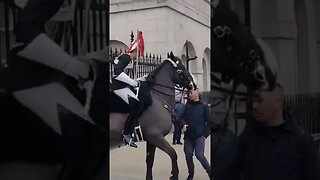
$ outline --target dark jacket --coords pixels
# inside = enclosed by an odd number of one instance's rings
[[[286,121],[286,122],[276,127],[266,127],[256,122],[249,123],[240,137],[239,145],[238,164],[237,166],[241,175],[243,180],[319,180],[319,171],[317,170],[319,166],[319,160],[318,162],[319,154],[312,136],[308,135],[291,121]]]
[[[202,101],[201,100],[196,102],[192,101],[189,100],[185,105],[185,109],[182,116],[182,125],[187,124],[188,126],[184,136],[185,139],[191,140],[195,140],[201,136],[208,137],[210,133],[210,121],[208,105],[206,104]]]
[[[173,122],[180,122],[182,116],[184,111],[184,104],[179,101],[178,101],[175,103],[175,107],[172,113],[172,118]]]

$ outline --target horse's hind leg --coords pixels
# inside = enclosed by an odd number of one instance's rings
[[[172,172],[171,170],[172,177],[171,175],[170,180],[178,180],[178,176],[179,172],[177,161],[177,156],[176,152],[166,140],[163,136],[154,136],[150,138],[149,137],[148,141],[160,149],[165,152],[170,156],[172,164]]]
[[[152,180],[153,178],[152,171],[154,160],[155,152],[156,148],[152,143],[151,145],[148,141],[147,143],[146,154],[146,161],[147,167],[146,180]]]

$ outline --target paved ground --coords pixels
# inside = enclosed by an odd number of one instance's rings
[[[146,143],[142,142],[138,144],[139,148],[138,149],[126,147],[115,150],[110,152],[110,180],[141,180],[145,179],[146,170],[145,155]],[[169,156],[159,149],[157,149],[156,152],[154,165],[153,170],[154,180],[164,180],[169,179],[171,170],[171,162]],[[183,149],[183,145],[173,145],[178,155],[178,164],[180,172],[179,175],[179,179],[186,179],[188,174]],[[198,160],[194,156],[195,172],[194,180],[205,180],[209,179],[205,171],[202,167]],[[205,155],[210,163],[210,136],[206,140],[206,144]],[[172,143],[172,134],[168,134],[166,138],[168,142]]]

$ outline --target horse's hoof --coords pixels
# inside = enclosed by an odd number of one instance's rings
[[[147,175],[146,180],[153,180],[153,177],[152,176],[148,176]]]

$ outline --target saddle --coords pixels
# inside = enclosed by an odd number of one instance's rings
[[[131,110],[129,105],[125,102],[118,96],[110,90],[109,93],[109,111],[115,113],[126,113],[124,114],[130,113]],[[143,104],[144,102],[144,110],[152,104],[152,98],[150,92],[150,88],[147,82],[143,81],[139,81],[140,83],[138,98]],[[131,88],[131,86],[122,82],[118,82],[114,83],[111,83],[109,87],[116,86],[121,83],[121,87],[127,87]]]

